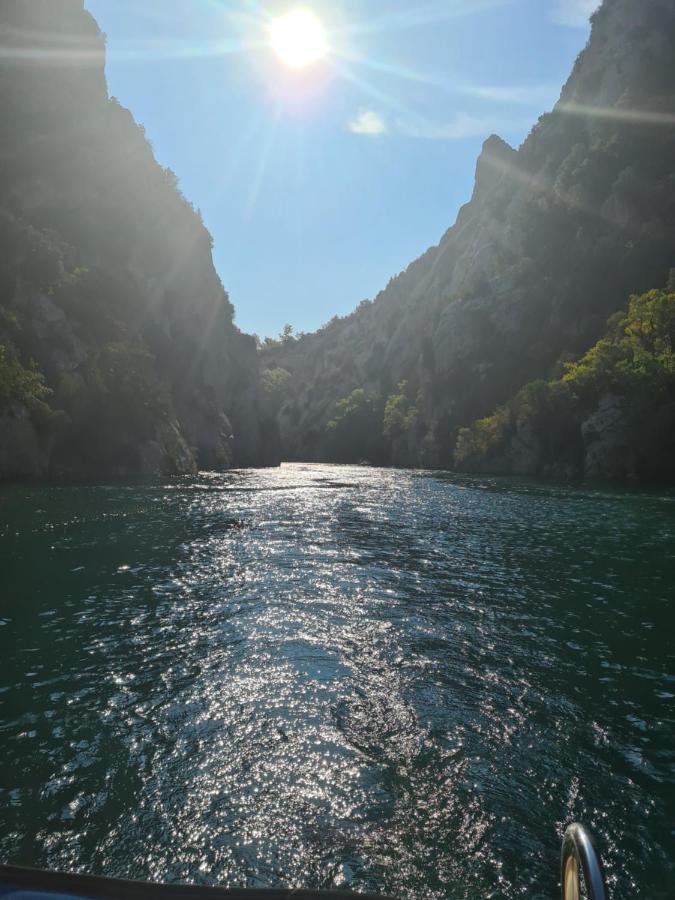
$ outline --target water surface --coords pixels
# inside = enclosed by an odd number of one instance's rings
[[[617,897],[673,897],[675,805],[675,615],[675,497],[548,487],[517,482],[362,468],[293,465],[280,468],[112,487],[14,486],[0,490],[0,861],[91,873],[236,886],[345,886],[411,898],[554,898],[560,841],[565,823],[578,818],[594,829]]]

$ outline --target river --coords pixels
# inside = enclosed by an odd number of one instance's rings
[[[567,821],[582,820],[594,830],[616,897],[672,897],[675,878],[675,495],[597,490],[418,472],[293,464],[281,468],[110,486],[13,485],[0,489],[0,861],[145,879],[242,886],[346,887],[410,898],[555,898],[560,835]]]

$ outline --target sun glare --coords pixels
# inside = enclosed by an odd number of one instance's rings
[[[282,62],[290,68],[301,69],[317,63],[327,55],[328,47],[326,32],[320,20],[311,11],[304,9],[295,9],[278,17],[271,22],[269,29],[271,47]]]

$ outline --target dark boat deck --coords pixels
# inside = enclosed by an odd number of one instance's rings
[[[81,875],[48,872],[18,867],[0,865],[0,900],[81,900],[154,900],[290,900],[354,900],[355,893],[346,891],[328,891],[269,889],[233,889],[175,884],[159,884]],[[358,894],[359,900],[367,900],[369,895]],[[377,899],[371,894],[371,900]]]

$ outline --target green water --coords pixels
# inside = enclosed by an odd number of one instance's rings
[[[297,466],[113,487],[15,486],[0,489],[0,861],[77,871],[235,886],[346,886],[412,898],[555,898],[560,835],[567,821],[580,819],[594,829],[616,897],[673,897],[675,805],[675,496],[543,487],[513,482],[345,467]]]

